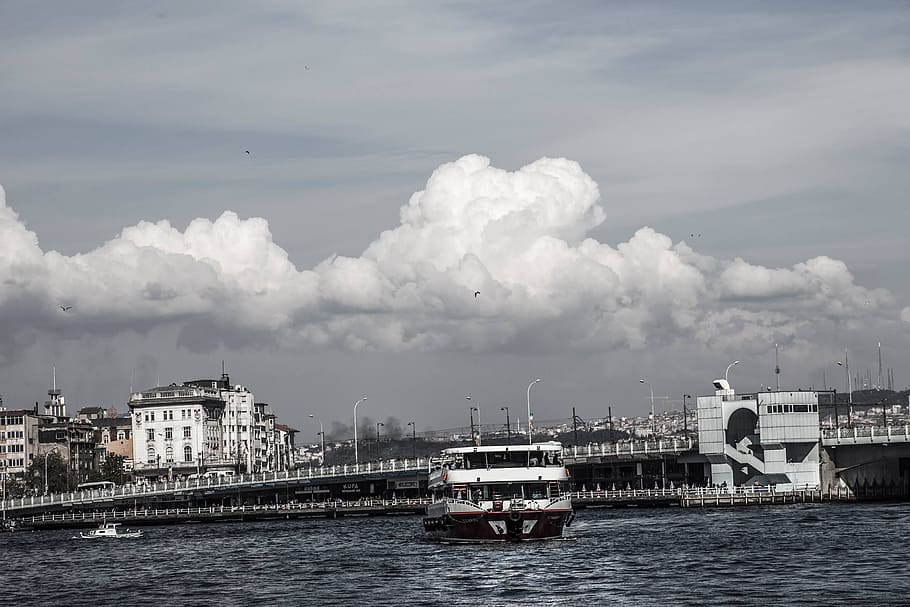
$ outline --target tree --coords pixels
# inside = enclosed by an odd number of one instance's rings
[[[24,496],[25,492],[25,486],[24,479],[19,475],[7,474],[5,473],[0,476],[0,484],[5,485],[0,490],[0,494],[4,495],[6,499],[20,498]]]
[[[100,480],[109,481],[119,484],[123,484],[124,474],[124,457],[116,454],[108,454],[101,467],[100,474]]]
[[[46,486],[50,493],[62,493],[68,490],[67,476],[69,472],[68,467],[59,453],[53,451],[48,454],[35,457],[26,472],[26,483],[33,495],[40,495],[44,493]],[[75,483],[75,478],[70,478],[71,483]],[[47,473],[47,478],[45,483],[45,469]]]

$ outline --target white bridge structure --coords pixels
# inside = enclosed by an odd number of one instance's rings
[[[823,446],[830,447],[854,445],[884,444],[897,443],[910,443],[910,426],[862,427],[826,429],[821,430],[821,441]]]
[[[350,465],[304,468],[288,471],[247,474],[236,476],[205,476],[194,479],[151,483],[129,484],[106,489],[73,492],[9,499],[2,502],[3,511],[13,513],[18,510],[64,508],[89,508],[93,506],[109,508],[113,505],[131,506],[135,500],[142,498],[167,497],[195,494],[202,492],[228,495],[246,490],[271,489],[284,489],[290,485],[303,486],[344,479],[355,480],[359,477],[373,475],[396,475],[428,472],[433,460],[426,458],[361,463],[357,465]]]

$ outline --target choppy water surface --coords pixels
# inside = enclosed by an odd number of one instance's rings
[[[0,535],[0,604],[144,605],[275,605],[662,605],[910,605],[910,504],[867,504],[863,505],[805,505],[703,510],[645,509],[580,511],[565,540],[521,545],[445,545],[424,541],[419,517],[376,518],[184,525],[146,528],[146,537],[136,540],[96,541],[73,539],[73,530]]]

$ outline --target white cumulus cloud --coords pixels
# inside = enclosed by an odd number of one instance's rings
[[[359,257],[332,256],[311,269],[298,269],[273,239],[265,218],[242,219],[229,210],[215,220],[195,219],[182,232],[166,221],[138,223],[92,251],[71,256],[44,250],[0,193],[0,310],[7,346],[19,344],[47,332],[64,336],[149,329],[164,323],[181,323],[183,346],[201,350],[220,343],[304,343],[389,351],[458,348],[634,348],[682,340],[732,347],[804,336],[819,319],[850,321],[897,307],[889,291],[858,286],[844,262],[820,256],[787,268],[765,268],[740,259],[715,260],[646,226],[615,247],[588,236],[606,217],[597,185],[573,160],[543,158],[511,173],[494,167],[486,157],[470,155],[439,167],[401,209],[399,225],[380,234]],[[900,316],[910,321],[909,307]]]

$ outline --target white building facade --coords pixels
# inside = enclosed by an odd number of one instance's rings
[[[707,459],[711,484],[731,486],[760,484],[814,486],[820,485],[820,439],[818,405],[818,393],[813,391],[772,391],[738,395],[725,379],[714,380],[715,395],[698,397],[697,402],[699,437],[699,452]]]
[[[134,476],[159,478],[198,473],[212,468],[221,469],[229,463],[222,450],[222,420],[225,410],[220,389],[189,384],[172,384],[132,394],[128,404],[131,415],[133,466]]]

